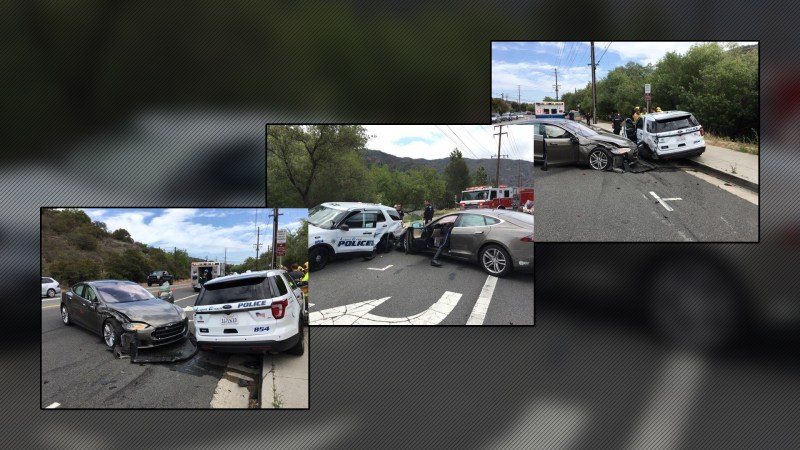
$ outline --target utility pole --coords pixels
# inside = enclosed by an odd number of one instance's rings
[[[521,87],[522,86],[518,85],[518,111],[521,110],[521,96],[520,91]]]
[[[224,256],[223,271],[223,275],[225,275],[227,270],[227,249],[225,246],[224,251]]]
[[[500,157],[501,139],[503,134],[507,134],[507,132],[503,132],[502,129],[503,125],[499,125],[500,129],[500,132],[493,134],[498,136],[498,151],[496,171],[495,187],[499,187],[499,173]],[[495,126],[496,129],[499,126]]]
[[[593,108],[592,106],[593,123],[595,124],[597,123],[596,100],[596,87],[595,68],[596,70],[595,60],[594,41],[591,41],[591,60],[592,82],[592,96]]]
[[[256,249],[255,268],[255,270],[258,270],[258,262],[259,252],[260,246],[263,244],[260,244],[260,227],[257,227],[257,243],[254,245]]]
[[[283,214],[279,212],[279,208],[273,208],[274,213],[269,216],[273,216],[273,232],[272,245],[271,268],[275,270],[276,264],[276,253],[277,239],[278,221],[278,217]]]
[[[556,93],[556,101],[559,101],[559,86],[557,79],[557,68],[554,69],[555,73],[555,84],[553,85],[555,89]]]

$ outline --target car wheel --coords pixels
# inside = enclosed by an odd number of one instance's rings
[[[487,245],[481,252],[479,256],[479,262],[484,270],[491,275],[498,277],[504,276],[510,272],[513,266],[509,253],[501,247],[496,245]]]
[[[53,288],[49,288],[47,292],[47,297],[51,298],[55,297],[55,290]]]
[[[390,250],[390,245],[388,235],[384,235],[379,242],[378,249],[383,253],[388,253]]]
[[[304,354],[304,330],[302,320],[299,325],[299,331],[298,333],[300,338],[297,344],[285,352],[292,355],[300,356]]]
[[[410,243],[411,235],[412,232],[413,234],[413,229],[408,229],[406,233],[403,246],[406,254],[413,254],[417,253],[416,251]]]
[[[605,170],[609,168],[611,164],[611,158],[603,150],[599,149],[594,149],[589,153],[588,158],[588,162],[590,167],[595,170]]]
[[[648,145],[646,144],[641,144],[639,148],[640,153],[645,157],[649,159],[652,159],[653,155],[652,151]]]
[[[320,270],[325,267],[330,258],[329,251],[323,247],[319,247],[312,249],[309,255],[309,270],[312,271]]]
[[[113,350],[116,345],[120,344],[120,341],[122,332],[120,327],[116,321],[112,319],[106,321],[103,327],[103,340],[107,348],[111,349]]]
[[[61,308],[61,316],[62,320],[65,325],[72,325],[72,322],[70,318],[68,309],[66,305],[62,303]]]

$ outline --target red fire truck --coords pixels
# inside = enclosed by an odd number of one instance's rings
[[[485,186],[477,186],[468,188],[462,192],[462,198],[459,204],[459,209],[473,209],[477,208],[498,209],[520,209],[523,204],[528,200],[534,200],[534,191],[532,187],[509,187],[505,185],[500,185],[499,187]]]

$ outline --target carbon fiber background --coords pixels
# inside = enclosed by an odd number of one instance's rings
[[[145,445],[149,448],[351,448],[355,447],[552,448],[800,448],[798,347],[772,331],[798,335],[793,319],[798,310],[797,258],[800,229],[798,131],[799,109],[797,4],[788,2],[599,2],[592,5],[558,2],[448,2],[397,2],[383,8],[370,1],[333,4],[318,2],[199,2],[186,7],[158,2],[88,2],[78,6],[22,1],[1,5],[3,165],[0,169],[0,259],[2,266],[2,418],[5,447],[79,449]],[[29,302],[39,264],[39,207],[44,206],[265,206],[264,124],[311,122],[368,123],[475,123],[489,120],[490,40],[590,40],[760,40],[763,125],[760,245],[636,246],[537,244],[537,327],[520,328],[316,328],[311,331],[311,411],[40,411],[39,307]],[[678,299],[699,299],[730,284],[723,311],[742,311],[741,324],[758,331],[712,352],[715,333],[673,330],[638,306]],[[676,269],[700,260],[700,271],[661,271],[652,283],[650,265],[666,252]],[[620,268],[608,277],[598,273],[609,266]],[[563,268],[582,275],[563,280]],[[781,303],[767,313],[760,307],[770,302]]]

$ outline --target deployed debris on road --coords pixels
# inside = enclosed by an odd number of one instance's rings
[[[171,363],[184,361],[193,357],[198,351],[196,340],[191,333],[188,338],[177,344],[148,349],[142,353],[139,352],[135,336],[131,332],[122,333],[121,344],[114,347],[114,355],[116,359],[124,359],[129,358],[132,363]]]
[[[623,155],[618,155],[614,157],[612,168],[612,171],[619,173],[630,172],[635,173],[639,173],[655,169],[657,167],[642,159],[636,158],[630,159]]]

